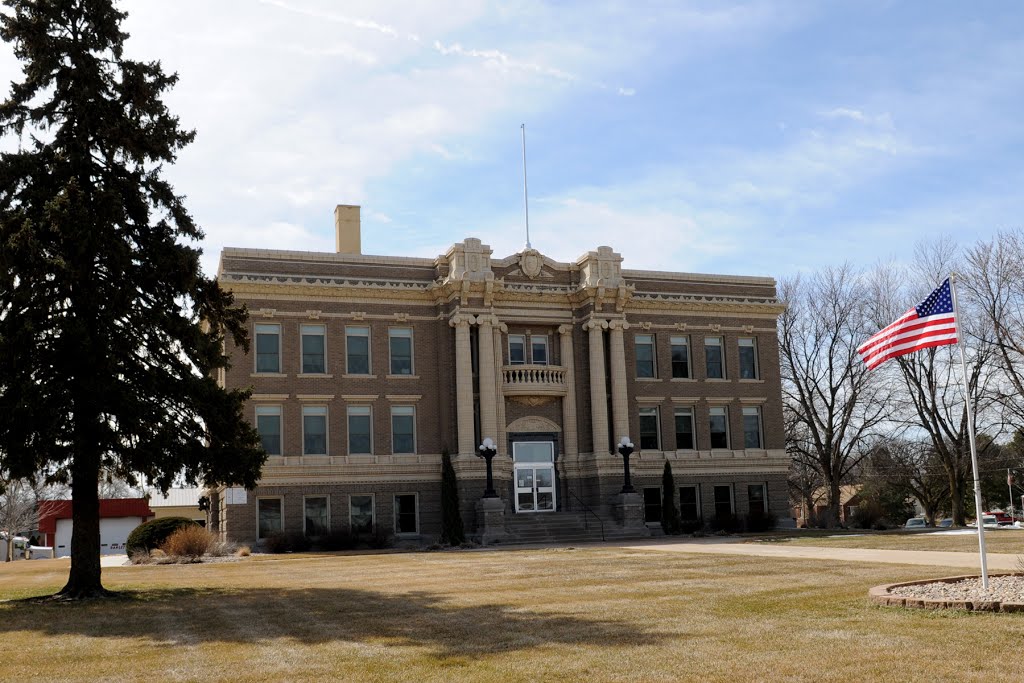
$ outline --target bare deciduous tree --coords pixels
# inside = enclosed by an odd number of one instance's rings
[[[826,526],[836,526],[840,519],[840,487],[868,452],[861,444],[888,415],[888,386],[877,373],[870,373],[855,350],[874,331],[868,309],[869,292],[861,273],[846,264],[840,267],[825,268],[805,278],[800,276],[780,282],[780,296],[788,306],[779,323],[779,335],[784,404],[792,435],[800,435],[788,444],[790,452],[817,471],[826,490]]]

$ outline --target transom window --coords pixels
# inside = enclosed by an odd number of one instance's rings
[[[411,406],[393,406],[391,410],[392,432],[392,452],[396,454],[407,453],[415,453],[415,409]]]
[[[268,455],[282,455],[281,406],[257,406],[255,411],[256,417],[256,427],[261,439],[261,445]]]
[[[389,328],[390,372],[393,375],[413,375],[413,330],[409,328]]]
[[[690,378],[690,361],[689,338],[686,336],[674,336],[670,338],[671,344],[672,374],[672,378]]]
[[[301,325],[301,332],[302,374],[321,374],[326,372],[325,359],[325,342],[326,330],[324,325]]]
[[[725,379],[725,371],[724,360],[722,350],[722,337],[705,337],[705,344],[706,376],[710,379]]]
[[[348,424],[348,448],[349,454],[372,454],[371,416],[371,406],[349,406],[347,410]]]
[[[676,408],[674,416],[675,420],[676,448],[683,450],[691,450],[695,448],[695,443],[693,425],[693,408]]]
[[[712,449],[729,449],[728,427],[727,408],[720,406],[709,408],[710,444]]]
[[[641,450],[647,449],[654,450],[660,450],[658,407],[650,408],[639,408],[639,415],[640,446]]]
[[[370,374],[370,329],[366,327],[346,327],[346,374]]]
[[[741,379],[758,379],[758,366],[756,338],[739,338],[738,342],[739,346],[739,370]]]
[[[256,373],[280,373],[280,340],[281,332],[280,325],[274,324],[257,324],[255,328],[256,336]]]
[[[758,449],[763,447],[762,439],[761,418],[761,411],[759,407],[744,407],[742,411],[744,436],[744,448],[751,449]]]
[[[636,376],[639,378],[652,378],[656,377],[655,351],[654,335],[635,335],[635,342],[636,364]]]
[[[306,406],[302,408],[303,430],[303,455],[327,455],[327,408],[323,406]]]

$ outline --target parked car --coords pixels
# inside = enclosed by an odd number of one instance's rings
[[[928,528],[927,520],[923,518],[912,518],[907,520],[904,529],[923,529]]]
[[[997,519],[994,515],[988,514],[983,513],[982,517],[982,521],[984,528],[998,528],[999,526]],[[971,522],[966,525],[972,527],[977,527],[976,522]]]
[[[1000,511],[984,512],[983,517],[988,515],[995,517],[996,523],[1001,526],[1009,526],[1013,524],[1014,520],[1008,513]]]
[[[953,525],[953,518],[944,518],[936,525],[940,528],[951,528]]]

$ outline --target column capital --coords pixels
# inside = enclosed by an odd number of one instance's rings
[[[501,324],[497,316],[491,313],[476,315],[476,323],[481,326],[488,325],[486,326],[499,327]]]
[[[456,328],[461,327],[467,327],[475,323],[476,317],[470,314],[461,314],[461,313],[452,316],[449,321],[449,325]]]
[[[617,330],[627,330],[632,326],[624,320],[618,319],[620,320],[612,320],[608,322],[608,328],[614,331]]]
[[[607,329],[609,326],[608,321],[604,320],[592,319],[583,325],[583,329],[590,331]]]
[[[573,331],[573,326],[568,324],[562,324],[557,329],[558,333],[563,336],[570,336]]]

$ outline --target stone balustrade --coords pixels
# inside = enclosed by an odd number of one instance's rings
[[[562,366],[525,364],[523,365],[506,365],[502,367],[503,387],[503,394],[508,395],[563,395],[567,394],[566,373],[566,368]]]

